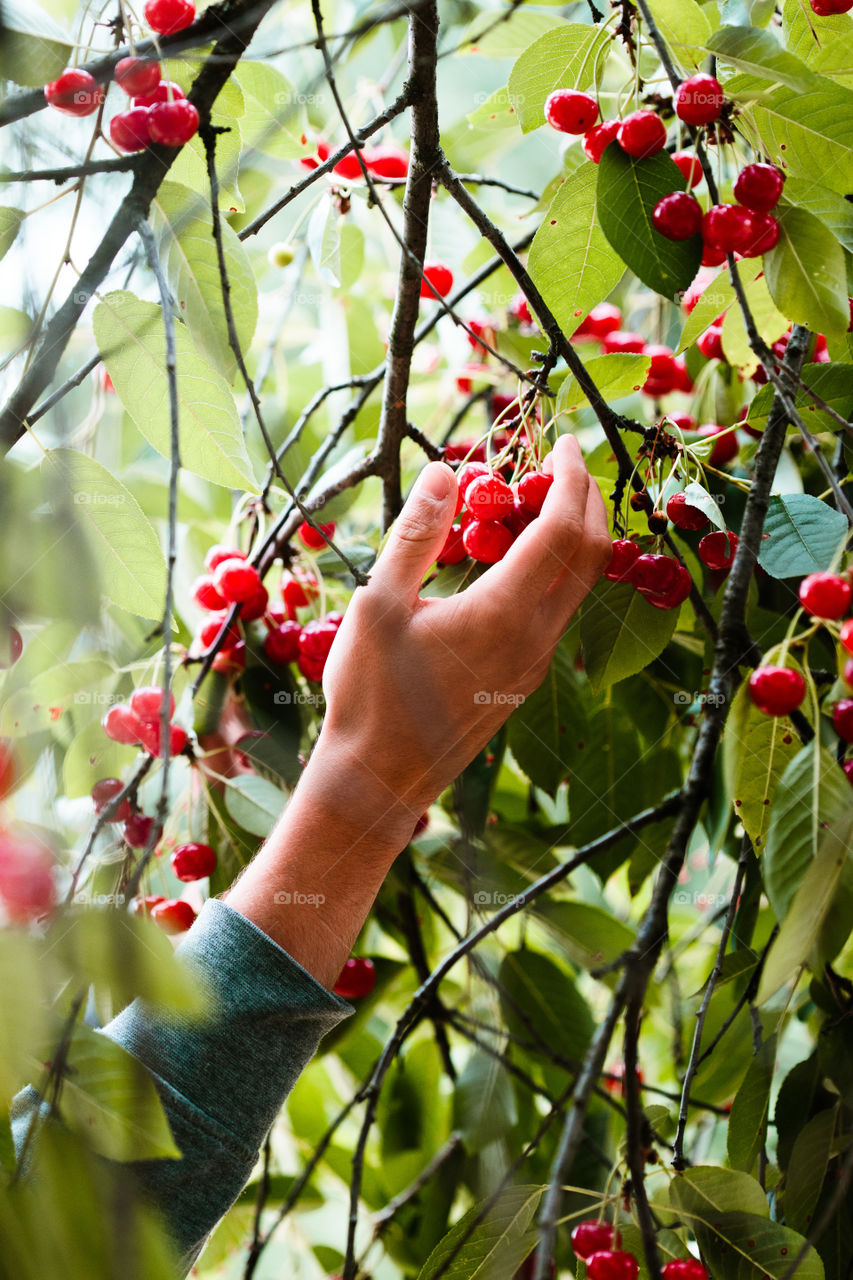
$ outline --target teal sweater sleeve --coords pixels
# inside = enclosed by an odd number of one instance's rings
[[[182,1018],[166,1019],[137,999],[106,1026],[102,1031],[141,1061],[149,1072],[160,1095],[182,1160],[142,1160],[132,1166],[148,1198],[161,1210],[179,1251],[185,1272],[190,1269],[214,1226],[235,1200],[251,1174],[266,1134],[286,1097],[326,1033],[354,1011],[352,1006],[328,991],[260,929],[219,899],[209,899],[177,954],[211,1002],[213,1017],[200,1025]],[[23,1132],[26,1111],[39,1101],[30,1089],[17,1102],[14,1129]]]

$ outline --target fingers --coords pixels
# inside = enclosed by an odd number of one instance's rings
[[[413,604],[425,573],[442,549],[454,517],[457,489],[455,477],[449,466],[440,462],[429,462],[420,474],[400,514],[394,524],[370,576],[370,588],[390,593],[407,604]]]
[[[540,514],[518,537],[503,559],[470,590],[489,592],[501,591],[517,607],[536,608],[540,599],[562,571],[571,566],[586,537],[586,513],[590,478],[576,438],[562,435],[546,461],[552,461],[554,479]]]
[[[585,517],[585,536],[583,546],[573,563],[559,575],[543,599],[541,616],[547,630],[554,630],[558,636],[564,632],[572,616],[583,599],[600,578],[611,557],[611,543],[606,506],[598,485],[593,481],[589,487]]]

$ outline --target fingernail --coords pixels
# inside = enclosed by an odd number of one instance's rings
[[[445,501],[450,494],[452,473],[446,465],[441,463],[430,463],[420,475],[418,483],[418,492],[436,501]]]

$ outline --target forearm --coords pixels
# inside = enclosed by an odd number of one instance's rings
[[[365,762],[366,750],[336,742],[332,745],[321,737],[303,776],[266,844],[225,897],[228,905],[262,929],[326,988],[331,989],[353,946],[391,864],[408,841],[419,816],[389,790]]]

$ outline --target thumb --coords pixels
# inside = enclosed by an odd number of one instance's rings
[[[454,518],[457,492],[455,475],[446,463],[430,462],[419,475],[407,500],[390,533],[370,576],[373,582],[398,596],[415,597],[425,573],[441,551]]]

